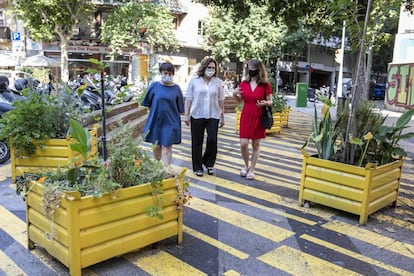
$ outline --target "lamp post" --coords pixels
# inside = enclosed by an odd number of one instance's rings
[[[104,83],[104,68],[100,68],[100,73],[101,78],[100,80],[101,88],[101,92],[102,112],[102,143],[103,147],[102,148],[103,160],[105,161],[107,160],[107,156],[106,137],[106,125],[105,106],[105,102]]]

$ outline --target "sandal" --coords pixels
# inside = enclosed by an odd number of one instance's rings
[[[244,167],[240,172],[240,176],[245,177],[246,177],[247,173],[247,172],[249,169],[246,170]]]
[[[249,180],[254,180],[254,173],[250,172],[246,174],[246,179]]]

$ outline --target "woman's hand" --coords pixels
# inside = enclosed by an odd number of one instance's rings
[[[184,115],[184,121],[187,126],[191,125],[190,124],[190,116],[188,115]]]
[[[236,101],[240,102],[241,101],[243,97],[242,98],[243,91],[239,88],[241,87],[238,87],[234,89],[233,92],[233,97],[234,97]]]
[[[269,102],[270,101],[262,100],[258,100],[256,103],[257,106],[259,107],[268,106],[270,105]]]

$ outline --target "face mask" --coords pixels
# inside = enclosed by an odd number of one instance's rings
[[[259,70],[248,70],[248,73],[250,77],[254,77],[258,75],[259,74]]]
[[[207,69],[206,71],[205,69],[205,74],[207,77],[211,77],[215,74],[215,70],[211,70]]]
[[[163,75],[162,74],[161,79],[163,83],[168,83],[173,82],[173,78],[169,76],[165,75]]]

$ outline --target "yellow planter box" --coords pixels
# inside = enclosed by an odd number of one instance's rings
[[[10,142],[10,153],[12,178],[13,184],[18,176],[22,175],[26,172],[33,172],[45,170],[55,169],[60,166],[60,168],[64,166],[75,157],[80,161],[82,160],[82,156],[77,152],[72,151],[69,144],[76,143],[76,140],[69,136],[65,139],[48,139],[43,147],[39,147],[34,154],[30,155],[16,156],[16,150]],[[90,131],[91,139],[90,143],[91,145],[91,149],[88,155],[90,159],[96,157],[98,151],[97,140],[97,129],[96,127]]]
[[[286,109],[285,111],[273,113],[273,117],[274,123],[271,129],[267,129],[265,133],[271,133],[280,132],[282,127],[286,127],[288,126],[288,122],[289,114],[290,109]],[[240,129],[240,125],[241,111],[236,111],[236,122],[235,129],[237,133]]]
[[[364,225],[367,221],[369,215],[391,204],[396,204],[400,182],[403,160],[397,160],[391,163],[379,166],[371,163],[363,167],[336,162],[305,155],[303,160],[301,181],[299,195],[299,205],[301,205],[306,201],[313,202],[347,212],[360,216],[359,224]]]
[[[183,191],[184,174],[186,170],[182,169],[177,177],[163,180],[162,187],[163,193],[159,195],[162,208],[163,219],[146,216],[146,207],[156,205],[156,199],[152,194],[151,184],[143,184],[118,190],[112,194],[106,194],[99,198],[88,196],[81,197],[78,192],[68,193],[62,198],[60,206],[54,214],[52,219],[45,215],[42,205],[42,199],[43,193],[41,184],[36,183],[28,193],[26,203],[26,212],[28,243],[29,250],[33,248],[35,244],[45,249],[69,269],[71,275],[81,275],[81,269],[103,261],[138,249],[173,236],[177,236],[178,243],[182,243],[182,210],[177,210],[178,190]]]

